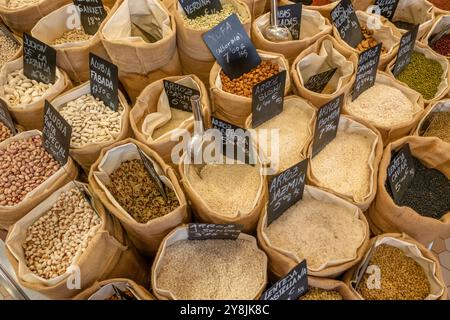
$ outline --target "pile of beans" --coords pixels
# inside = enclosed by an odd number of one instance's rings
[[[362,32],[364,37],[364,39],[361,43],[357,45],[356,49],[361,52],[378,45],[378,41],[374,38],[373,37],[373,31],[365,27],[361,27]],[[382,46],[381,50],[381,54],[383,54],[387,53],[387,52],[386,48]]]
[[[10,137],[11,137],[12,133],[10,129],[5,125],[1,122],[0,123],[0,142],[4,141],[5,140]]]
[[[443,36],[438,40],[436,42],[433,46],[431,46],[434,51],[440,54],[448,57],[449,55],[450,57],[450,34],[448,34]]]
[[[46,92],[52,85],[43,83],[38,81],[27,78],[23,73],[23,69],[19,69],[12,72],[7,75],[7,82],[3,87],[5,94],[5,99],[9,102],[11,106],[15,106],[25,104],[29,104],[41,100],[43,96]]]
[[[450,111],[445,112],[437,112],[433,113],[431,122],[430,123],[426,130],[423,134],[423,136],[428,137],[437,137],[441,139],[446,142],[450,143]]]
[[[18,43],[5,34],[0,30],[0,67],[1,67],[7,62],[11,60],[17,52],[19,48],[19,47]]]
[[[195,30],[207,30],[212,28],[221,22],[234,13],[236,13],[240,20],[243,20],[239,13],[237,13],[232,3],[226,3],[222,5],[223,10],[217,13],[209,14],[197,17],[194,19],[190,19],[186,16],[182,16],[186,25]]]
[[[83,28],[79,27],[81,28],[75,28],[68,31],[64,32],[62,36],[52,41],[52,45],[64,44],[65,43],[76,42],[89,40],[89,39],[93,36],[85,33]]]

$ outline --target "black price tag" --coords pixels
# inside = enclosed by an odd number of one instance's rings
[[[166,202],[168,201],[168,197],[167,196],[165,186],[161,180],[155,169],[153,164],[142,151],[137,145],[136,147],[137,149],[145,168],[151,179],[156,184],[158,188],[160,193],[163,197]]]
[[[308,168],[308,159],[306,159],[273,177],[269,183],[269,200],[267,208],[267,225],[269,225],[278,218],[293,205],[302,199],[305,185],[307,168]]]
[[[222,11],[222,6],[219,0],[178,0],[183,9],[186,15],[190,19],[194,19],[200,16],[213,14]]]
[[[71,141],[72,128],[69,124],[51,104],[47,100],[45,101],[43,131],[43,143],[44,147],[53,157],[57,161],[63,166],[67,163],[69,156],[70,143]]]
[[[170,107],[173,108],[188,112],[192,112],[191,97],[194,96],[201,96],[199,91],[183,85],[172,82],[167,80],[163,80],[165,92],[168,98]]]
[[[188,240],[208,240],[215,239],[232,240],[236,240],[239,236],[243,227],[242,225],[234,224],[213,224],[193,223],[188,224]]]
[[[101,58],[91,53],[89,54],[90,76],[90,87],[91,93],[94,97],[99,99],[103,101],[105,105],[114,111],[117,111],[119,102],[118,97],[118,70],[117,66],[108,61]]]
[[[28,34],[24,32],[23,37],[23,68],[24,74],[27,78],[48,84],[54,84],[56,79],[56,50]]]
[[[74,3],[78,8],[80,12],[80,17],[81,23],[85,32],[90,35],[95,35],[104,20],[108,16],[101,0],[73,0]]]
[[[333,141],[337,134],[344,95],[342,94],[334,99],[327,103],[319,109],[316,123],[315,128],[315,134],[313,142],[312,153],[312,157],[315,157],[321,151],[332,141]]]
[[[389,20],[392,20],[399,2],[399,0],[376,0],[375,5],[379,7],[381,15],[385,17]]]
[[[9,112],[7,104],[1,97],[0,99],[0,121],[10,130],[12,135],[14,135],[18,132],[17,131],[15,127],[14,122]]]
[[[414,50],[415,44],[416,39],[418,34],[419,25],[416,25],[415,27],[403,35],[401,38],[396,60],[392,73],[396,78],[407,66],[411,60],[411,56]]]
[[[309,90],[317,93],[321,93],[324,89],[328,83],[337,71],[337,67],[329,70],[315,75],[310,77],[306,83],[305,88]]]
[[[279,24],[288,28],[292,36],[293,40],[299,40],[300,34],[301,21],[302,5],[298,3],[294,4],[288,5],[278,7],[278,24]]]
[[[358,18],[354,10],[350,0],[342,0],[331,12],[331,16],[333,24],[337,29],[339,33],[341,38],[350,46],[354,48],[360,43],[362,42],[364,38],[361,29]]]
[[[388,177],[389,185],[392,192],[394,198],[396,202],[400,202],[404,194],[411,184],[414,178],[415,172],[414,161],[412,157],[409,144],[405,144],[393,157],[388,167],[387,173]]]
[[[370,88],[375,84],[379,61],[381,52],[382,44],[380,42],[377,46],[370,48],[363,52],[359,54],[359,58],[357,71],[355,83],[353,88],[352,99],[353,100],[357,99],[363,92]]]
[[[279,114],[283,111],[284,95],[286,79],[286,71],[284,70],[277,74],[259,83],[253,87],[252,94],[252,125],[254,129]]]
[[[308,291],[308,283],[307,264],[306,260],[304,260],[289,272],[286,276],[282,278],[278,281],[263,294],[260,300],[296,300],[303,295]]]
[[[256,67],[261,63],[261,59],[254,46],[238,18],[236,14],[232,14],[226,19],[207,32],[202,36],[205,43],[227,76],[232,79],[238,78],[238,77]]]
[[[305,5],[312,5],[313,1],[314,0],[294,0],[290,2],[299,3]]]

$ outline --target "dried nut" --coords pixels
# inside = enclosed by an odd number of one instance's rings
[[[368,49],[377,45],[378,45],[378,41],[374,38],[372,37],[373,33],[374,32],[364,27],[361,28],[364,38],[364,39],[356,48],[356,50],[361,51],[359,52],[364,51]],[[383,45],[381,49],[381,54],[386,54],[387,52],[386,48]]]
[[[88,40],[92,38],[92,35],[86,34],[83,29],[83,28],[79,27],[81,28],[75,28],[71,30],[65,32],[58,38],[52,41],[52,45],[57,45],[66,43],[84,41]]]

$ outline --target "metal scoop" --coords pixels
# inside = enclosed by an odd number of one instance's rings
[[[277,0],[271,0],[271,8],[270,25],[266,27],[265,32],[265,38],[270,41],[275,42],[281,42],[288,41],[292,40],[292,36],[288,28],[278,25],[277,17],[278,15]]]
[[[200,96],[195,95],[191,97],[191,102],[194,118],[194,132],[190,144],[186,147],[188,148],[187,152],[189,157],[190,157],[191,163],[199,175],[200,170],[203,165],[202,163],[196,163],[197,159],[203,161],[201,153],[203,152],[202,144],[203,145],[204,128],[204,124],[202,114],[202,109],[201,105]]]

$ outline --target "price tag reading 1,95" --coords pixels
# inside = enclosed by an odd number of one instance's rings
[[[80,17],[81,23],[85,32],[90,35],[94,35],[98,30],[100,26],[104,20],[107,16],[107,14],[102,2],[102,0],[73,0],[74,3],[78,8],[80,12]]]
[[[238,18],[236,14],[233,14],[226,19],[207,32],[204,33],[202,37],[205,43],[223,70],[226,75],[232,79],[236,78],[256,67],[261,63],[261,59],[245,30]]]
[[[105,104],[107,106],[114,111],[117,111],[118,105],[118,70],[117,66],[108,61],[101,58],[91,53],[89,54],[90,68],[90,86],[91,94],[96,98],[102,100]]]
[[[56,79],[56,50],[44,43],[24,32],[23,37],[23,71],[25,76],[31,79],[48,84],[54,84]]]

